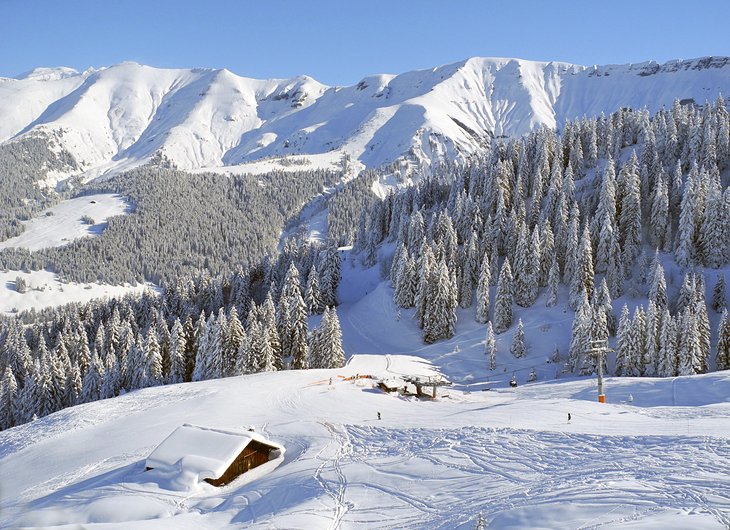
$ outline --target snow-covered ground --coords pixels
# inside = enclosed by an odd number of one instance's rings
[[[423,347],[419,331],[405,313],[396,323],[389,291],[374,269],[364,271],[345,262],[339,311],[349,362],[343,369],[278,372],[140,390],[112,399],[73,407],[0,434],[2,528],[99,524],[104,528],[417,528],[472,529],[480,512],[493,528],[726,528],[730,521],[730,372],[669,379],[606,378],[607,404],[596,403],[595,378],[556,378],[535,345],[525,360],[516,361],[500,341],[497,371],[491,372],[481,351],[482,329],[462,314],[458,338]],[[220,489],[204,484],[182,491],[165,488],[168,482],[144,470],[146,457],[166,436],[183,423],[238,430],[254,424],[262,435],[287,448],[283,461],[270,462]],[[410,375],[432,377],[441,373],[455,384],[439,388],[436,401],[385,393],[373,386],[379,378],[394,380]],[[551,334],[571,320],[558,309],[545,333]],[[525,385],[522,368],[538,365],[539,381]],[[521,385],[512,390],[506,382],[515,370]]]
[[[95,194],[66,200],[40,213],[38,217],[25,222],[25,230],[21,235],[0,242],[0,249],[7,248],[23,248],[33,251],[45,248],[63,246],[78,238],[100,235],[106,227],[108,218],[114,216],[129,213],[131,206],[123,197],[115,194]],[[81,219],[87,215],[94,223],[90,224]]]
[[[0,271],[0,313],[14,313],[32,309],[39,310],[48,307],[52,307],[74,302],[86,302],[93,299],[119,297],[129,292],[141,292],[147,288],[154,288],[151,284],[125,285],[112,285],[96,283],[86,284],[71,282],[61,282],[56,274],[43,270],[30,272],[14,271]],[[16,281],[18,277],[24,279],[27,285],[27,290],[23,293],[17,292]]]
[[[412,356],[359,355],[344,369],[264,374],[141,390],[112,399],[75,407],[0,434],[0,453],[3,524],[5,528],[106,523],[102,528],[472,528],[480,512],[493,528],[727,528],[730,505],[730,373],[676,379],[686,403],[673,406],[669,393],[657,392],[646,405],[636,405],[646,380],[608,381],[638,398],[632,403],[595,403],[587,380],[572,380],[478,393],[442,387],[435,402],[389,395],[373,388],[372,379],[344,380],[355,373],[386,377],[432,372],[428,364]],[[260,468],[220,489],[206,484],[184,492],[164,489],[165,482],[144,471],[145,457],[174,429],[186,421],[229,430],[255,424],[262,434],[286,447],[285,461]]]

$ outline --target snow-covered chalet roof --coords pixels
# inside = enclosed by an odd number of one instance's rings
[[[199,481],[206,479],[217,479],[227,470],[237,457],[250,442],[254,440],[278,449],[284,449],[280,445],[270,441],[260,434],[249,431],[229,431],[185,424],[171,433],[149,456],[146,461],[146,468],[169,470],[187,474],[197,475]]]

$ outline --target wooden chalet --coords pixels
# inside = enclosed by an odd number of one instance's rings
[[[185,424],[173,431],[149,456],[146,461],[146,470],[161,469],[170,472],[190,474],[197,476],[198,481],[204,481],[215,486],[222,486],[229,483],[242,474],[282,455],[284,451],[283,447],[252,431],[227,431]]]

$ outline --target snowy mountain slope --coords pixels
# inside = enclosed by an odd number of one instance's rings
[[[443,396],[432,403],[388,395],[372,388],[371,380],[346,381],[339,377],[365,373],[391,378],[403,373],[429,373],[428,365],[413,357],[356,355],[344,369],[280,372],[145,389],[111,399],[78,406],[0,433],[3,528],[106,523],[105,528],[472,528],[479,513],[498,528],[602,526],[630,523],[637,528],[726,528],[730,469],[730,404],[720,401],[698,408],[674,407],[666,398],[654,397],[651,410],[627,404],[597,404],[584,393],[591,382],[578,380],[471,394],[458,388],[440,392]],[[171,490],[156,475],[144,473],[144,459],[173,429],[186,422],[227,429],[255,425],[264,435],[286,447],[285,461],[259,468],[221,489],[204,484],[186,491]],[[730,385],[727,373],[679,379],[689,400],[707,404],[706,385]],[[632,379],[619,381],[625,391],[639,393]],[[377,331],[375,326],[361,330],[368,335]]]
[[[11,117],[0,130],[0,138],[5,139],[34,130],[61,130],[62,144],[90,169],[114,162],[145,160],[164,146],[169,157],[183,168],[220,165],[222,154],[235,145],[242,134],[261,125],[263,120],[272,118],[291,110],[292,103],[281,95],[298,94],[297,104],[306,105],[309,100],[304,91],[315,94],[321,89],[319,84],[307,78],[283,81],[262,81],[238,77],[225,70],[195,69],[190,70],[156,69],[132,63],[123,63],[111,68],[67,75],[34,76],[0,81],[0,90],[4,104],[0,111]],[[18,105],[30,94],[33,99],[52,100],[43,109],[41,105]],[[13,105],[22,107],[16,112]]]
[[[338,310],[349,363],[341,369],[275,372],[138,390],[113,398],[70,408],[0,433],[1,528],[102,524],[107,528],[472,528],[480,511],[493,528],[546,527],[725,528],[728,523],[730,460],[730,372],[673,378],[606,378],[607,404],[596,403],[595,378],[554,377],[552,366],[543,364],[556,334],[564,336],[571,317],[556,310],[547,318],[535,310],[525,324],[545,326],[548,339],[535,342],[524,359],[514,359],[508,348],[509,337],[501,337],[496,371],[489,371],[482,344],[484,332],[467,312],[461,313],[455,339],[424,346],[418,329],[405,312],[397,322],[391,292],[374,267],[366,270],[345,261]],[[185,422],[226,429],[241,429],[253,424],[266,437],[286,447],[284,462],[272,462],[220,489],[203,484],[184,491],[170,489],[168,480],[144,472],[144,458],[174,429]],[[435,402],[384,394],[368,378],[350,382],[343,378],[358,374],[393,379],[406,375],[433,376],[438,369],[455,384],[441,389]],[[524,385],[525,369],[538,365],[539,382]],[[510,390],[506,381],[516,371],[521,386]]]
[[[521,135],[538,126],[560,127],[567,119],[613,111],[623,106],[647,107],[653,112],[677,99],[694,99],[698,104],[730,91],[730,59],[717,57],[680,61],[592,67],[511,59],[475,58],[448,65],[396,75],[371,75],[352,87],[327,87],[306,76],[285,80],[257,80],[237,76],[226,70],[200,69],[159,69],[132,63],[79,73],[66,69],[39,69],[17,79],[0,79],[0,142],[42,130],[58,132],[61,144],[82,162],[89,176],[142,163],[159,152],[183,169],[240,165],[269,157],[346,152],[370,168],[406,156],[418,161],[473,153],[493,135]]]

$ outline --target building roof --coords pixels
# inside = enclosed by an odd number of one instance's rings
[[[185,424],[173,431],[149,456],[146,461],[146,468],[161,469],[196,475],[199,482],[205,479],[217,479],[225,472],[245,448],[253,440],[277,449],[284,449],[279,445],[270,441],[258,433],[247,431],[229,431]]]

